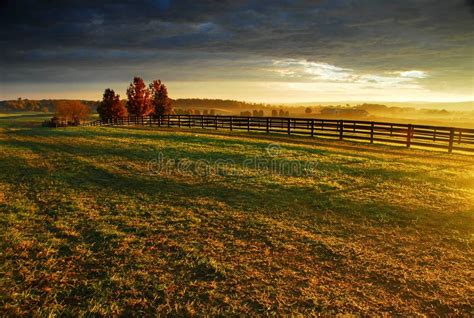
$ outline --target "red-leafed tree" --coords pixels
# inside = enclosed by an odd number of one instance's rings
[[[114,90],[107,88],[104,92],[102,101],[100,103],[97,108],[97,112],[102,120],[108,120],[116,118],[122,118],[127,116],[127,110],[122,103],[118,94],[115,94]]]
[[[168,95],[167,87],[159,80],[154,80],[149,86],[151,93],[151,101],[154,111],[155,116],[167,115],[172,113],[172,109],[171,100]]]
[[[128,100],[126,104],[126,107],[130,115],[139,116],[145,116],[149,115],[153,112],[153,108],[150,97],[150,92],[142,78],[138,77],[134,77],[133,81],[130,85],[127,90],[127,94]]]
[[[86,105],[79,101],[75,100],[63,100],[57,102],[55,116],[57,120],[64,121],[68,122],[68,124],[77,125],[88,118],[90,113],[90,108]]]

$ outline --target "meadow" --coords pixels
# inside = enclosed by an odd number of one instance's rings
[[[258,315],[392,315],[469,316],[474,314],[472,276],[474,225],[474,156],[310,138],[204,130],[137,127],[75,127],[51,129],[38,127],[46,115],[0,115],[0,316],[53,316]],[[270,163],[280,167],[286,163],[309,170],[271,169]]]

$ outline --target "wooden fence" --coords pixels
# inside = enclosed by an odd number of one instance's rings
[[[79,125],[82,126],[116,126],[139,125],[149,126],[190,128],[197,127],[211,129],[223,129],[245,131],[256,131],[270,133],[283,133],[289,135],[304,135],[314,137],[321,137],[336,138],[340,140],[353,140],[366,141],[371,143],[378,142],[402,145],[408,147],[414,146],[444,149],[450,153],[454,150],[474,153],[474,129],[469,129],[450,127],[404,124],[366,121],[299,118],[273,117],[216,116],[202,115],[165,115],[159,117],[145,116],[139,117],[133,116],[105,121],[98,120]]]

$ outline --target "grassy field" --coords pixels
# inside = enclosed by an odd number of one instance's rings
[[[191,130],[176,130],[137,128],[47,128],[35,127],[45,118],[32,116],[0,116],[0,316],[116,316],[195,315],[330,315],[340,313],[363,315],[380,314],[446,316],[472,316],[473,311],[474,156],[304,138]]]

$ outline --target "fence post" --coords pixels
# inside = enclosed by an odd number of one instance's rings
[[[167,115],[167,120],[168,126],[169,128],[171,124],[170,121],[170,115]]]
[[[215,119],[215,128],[217,131],[218,127],[218,117],[216,114]]]
[[[190,129],[191,127],[191,115],[188,115],[188,125]]]
[[[204,115],[201,115],[201,127],[203,130],[204,126]]]
[[[249,133],[250,131],[250,117],[247,117],[247,129]]]
[[[339,135],[339,139],[342,140],[343,140],[343,120],[340,120],[340,124]]]
[[[289,136],[291,133],[291,123],[289,117],[287,120],[287,129],[288,131],[287,132]]]
[[[181,125],[181,117],[182,116],[178,115],[178,126],[180,129]]]
[[[231,116],[229,116],[230,120],[229,125],[230,127],[230,131],[234,130],[233,129],[232,125],[233,123],[233,117]]]
[[[374,124],[372,121],[371,125],[370,138],[370,143],[373,144],[374,140]]]
[[[266,121],[266,132],[269,133],[269,122],[270,120],[267,116]]]
[[[454,128],[451,128],[450,131],[449,145],[448,150],[449,153],[452,153],[454,140]]]
[[[413,128],[411,124],[408,125],[407,136],[407,142],[406,147],[409,148],[410,148],[411,145],[412,133]]]
[[[314,137],[314,119],[312,119],[311,122],[311,137]]]

